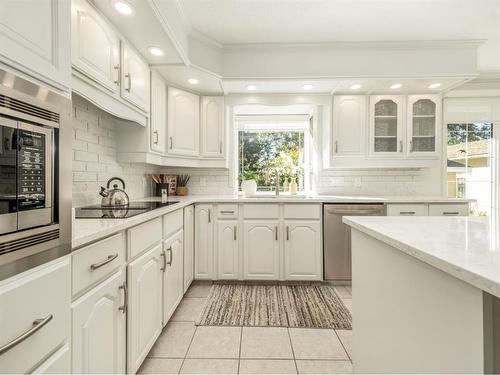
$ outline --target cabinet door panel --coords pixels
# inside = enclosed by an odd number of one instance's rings
[[[333,139],[333,153],[334,157],[347,156],[364,156],[365,135],[366,121],[367,116],[366,107],[367,100],[365,96],[334,96],[334,103]]]
[[[121,94],[124,99],[146,112],[149,110],[150,78],[150,72],[148,64],[143,60],[141,56],[137,53],[126,43],[122,42],[122,63]]]
[[[201,104],[201,155],[205,157],[219,158],[223,157],[224,151],[224,98],[216,96],[214,97],[202,97]]]
[[[169,87],[168,92],[168,154],[184,156],[199,156],[199,150],[199,96],[180,90]]]
[[[321,231],[321,226],[320,221],[306,221],[302,222],[288,221],[285,224],[285,252],[284,256],[285,262],[285,278],[289,280],[322,280],[322,254]]]
[[[125,276],[124,271],[120,270],[74,302],[72,306],[72,354],[73,372],[81,374],[110,373],[124,373],[126,364],[126,314],[119,309],[124,303],[124,290]]]
[[[153,71],[151,75],[151,103],[150,120],[151,140],[150,144],[151,150],[163,153],[165,152],[165,148],[167,120],[167,116],[166,112],[167,108],[167,89],[165,83],[159,75],[158,73]]]
[[[163,325],[166,325],[182,298],[184,290],[183,285],[183,235],[184,235],[182,230],[165,241],[163,247],[165,261],[163,293]]]
[[[136,373],[141,364],[161,332],[162,326],[162,296],[163,274],[161,270],[163,263],[161,255],[162,251],[162,244],[160,243],[143,255],[128,265],[128,276],[129,294],[127,348],[128,356],[128,367],[127,369],[129,373]]]
[[[72,61],[73,67],[83,73],[96,82],[113,92],[117,92],[119,88],[120,41],[118,37],[110,26],[106,22],[103,18],[91,5],[85,1],[79,0],[72,1],[72,18],[71,22],[72,26]]]
[[[217,239],[218,261],[218,279],[238,279],[238,261],[239,257],[238,240],[238,220],[226,220],[224,221],[219,221],[217,225]]]
[[[70,27],[70,1],[50,0],[25,1],[13,0],[1,0],[0,5],[0,60],[28,74],[60,89],[68,91],[70,86]]]
[[[213,279],[213,213],[212,205],[195,205],[195,212],[195,278],[198,279]]]
[[[399,96],[374,96],[370,98],[370,151],[372,155],[376,155],[381,157],[400,158],[403,156],[405,146],[403,142],[403,116],[404,106],[403,97]]]
[[[245,279],[260,279],[277,280],[279,276],[279,221],[274,221],[244,222],[244,275]]]
[[[190,205],[184,209],[184,294],[191,284],[194,276],[194,206]]]
[[[408,97],[408,117],[407,121],[408,125],[408,141],[407,148],[409,157],[422,158],[439,156],[438,149],[440,138],[439,125],[441,122],[441,97],[438,95],[412,95]]]

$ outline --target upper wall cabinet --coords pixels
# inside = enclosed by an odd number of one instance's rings
[[[72,44],[72,63],[74,68],[80,71],[96,82],[112,92],[119,92],[120,69],[120,41],[114,30],[112,30],[97,11],[85,1],[79,0],[72,0],[71,20],[72,30],[71,34]]]
[[[366,139],[365,136],[366,122],[367,114],[366,116],[367,96],[358,95],[356,96],[334,96],[333,121],[333,157],[364,157]]]
[[[224,97],[220,96],[206,96],[201,98],[201,140],[201,157],[220,158],[224,157],[224,105]]]
[[[169,87],[168,90],[168,148],[167,152],[172,155],[187,156],[199,156],[199,114],[200,100],[199,96],[185,91]]]
[[[71,74],[70,65],[70,1],[52,0],[23,1],[13,0],[1,0],[0,5],[0,65],[7,65],[30,77],[43,82],[69,95]]]
[[[149,110],[150,71],[148,65],[130,45],[123,41],[122,42],[122,70],[121,68],[122,79],[121,94],[124,99],[145,111]]]
[[[167,135],[167,87],[165,83],[158,73],[152,70],[151,75],[151,100],[150,123],[150,146],[152,151],[163,153],[165,152],[165,143]]]
[[[402,157],[404,152],[403,131],[403,125],[404,97],[400,96],[372,96],[370,99],[370,154],[385,157]]]
[[[408,156],[413,157],[434,157],[438,155],[440,140],[439,124],[441,124],[441,97],[437,95],[433,96],[427,95],[413,95],[408,97],[407,106],[407,128],[408,130],[407,143]]]

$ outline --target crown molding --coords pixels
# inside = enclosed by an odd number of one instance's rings
[[[207,35],[201,32],[197,29],[192,27],[189,36],[194,39],[200,42],[210,45],[210,46],[221,50],[224,49],[224,45],[216,40],[207,36]]]

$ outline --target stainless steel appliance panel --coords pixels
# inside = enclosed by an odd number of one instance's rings
[[[326,204],[323,206],[324,244],[324,276],[326,280],[341,282],[350,282],[352,278],[351,253],[351,234],[350,227],[342,222],[342,216],[385,216],[385,204]]]

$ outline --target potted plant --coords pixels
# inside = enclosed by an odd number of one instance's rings
[[[177,186],[176,195],[181,196],[186,196],[188,193],[188,189],[187,185],[190,179],[190,176],[186,174],[182,174],[178,176],[177,182]]]

